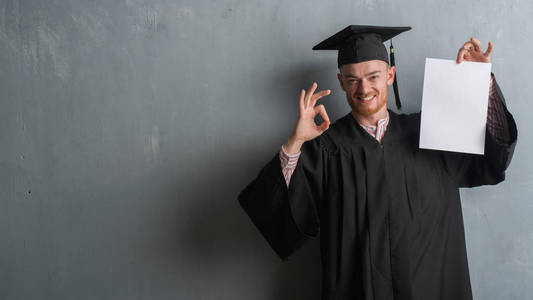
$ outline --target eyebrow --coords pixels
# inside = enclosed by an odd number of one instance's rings
[[[381,72],[381,70],[375,70],[377,71],[373,71],[364,75],[364,77],[367,77]],[[344,76],[352,78],[359,79],[358,77],[353,75],[348,74],[344,75]]]

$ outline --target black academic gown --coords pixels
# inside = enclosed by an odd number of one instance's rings
[[[487,130],[485,155],[473,155],[442,151],[418,149],[420,114],[402,115],[389,111],[390,120],[381,145],[362,128],[350,113],[336,121],[324,134],[304,144],[288,189],[283,177],[277,152],[259,174],[239,195],[240,204],[277,254],[284,260],[307,241],[320,235],[322,271],[322,299],[455,299],[472,299],[459,188],[499,183],[505,178],[504,173],[511,159],[517,136],[516,125],[510,113],[506,111],[512,141],[506,144],[498,143]]]

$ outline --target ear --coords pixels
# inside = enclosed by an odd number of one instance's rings
[[[338,79],[342,90],[346,92],[346,91],[343,84],[342,77],[341,73],[338,73],[337,76]]]
[[[387,69],[387,85],[390,86],[393,84],[395,76],[395,70],[396,72],[395,66],[392,66]]]

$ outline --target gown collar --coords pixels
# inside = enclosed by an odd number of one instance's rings
[[[353,143],[354,139],[369,145],[380,145],[380,143],[365,130],[357,121],[354,117],[350,111],[349,113],[342,118],[346,127],[344,130],[346,131],[347,141]],[[407,133],[403,131],[399,128],[401,125],[399,120],[400,116],[391,110],[387,108],[389,120],[387,128],[381,141],[381,144],[384,144],[404,138]]]

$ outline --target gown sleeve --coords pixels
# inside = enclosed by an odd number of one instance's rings
[[[318,203],[323,196],[324,172],[327,152],[323,148],[322,139],[318,137],[303,144],[298,162],[291,177],[291,182],[288,188],[282,172],[278,153],[263,167],[255,179],[240,192],[238,199],[241,206],[270,245],[282,260],[286,260],[292,253],[298,249],[307,241],[316,237],[319,232],[319,222]]]
[[[487,121],[486,126],[491,135],[500,143],[507,143],[510,141],[509,130],[506,126],[508,125],[507,119],[505,111],[505,104],[503,99],[500,99],[498,91],[494,83],[493,76],[492,74],[489,95],[488,104]]]
[[[509,165],[513,155],[517,140],[517,131],[516,124],[512,115],[507,109],[503,95],[494,77],[493,82],[495,95],[501,103],[500,122],[506,122],[500,126],[509,132],[504,133],[505,138],[501,138],[501,134],[495,135],[495,131],[490,129],[491,124],[488,124],[486,131],[485,146],[485,155],[478,155],[449,152],[443,152],[443,156],[446,167],[451,176],[456,178],[459,187],[473,187],[483,185],[493,185],[505,180],[505,171]]]

